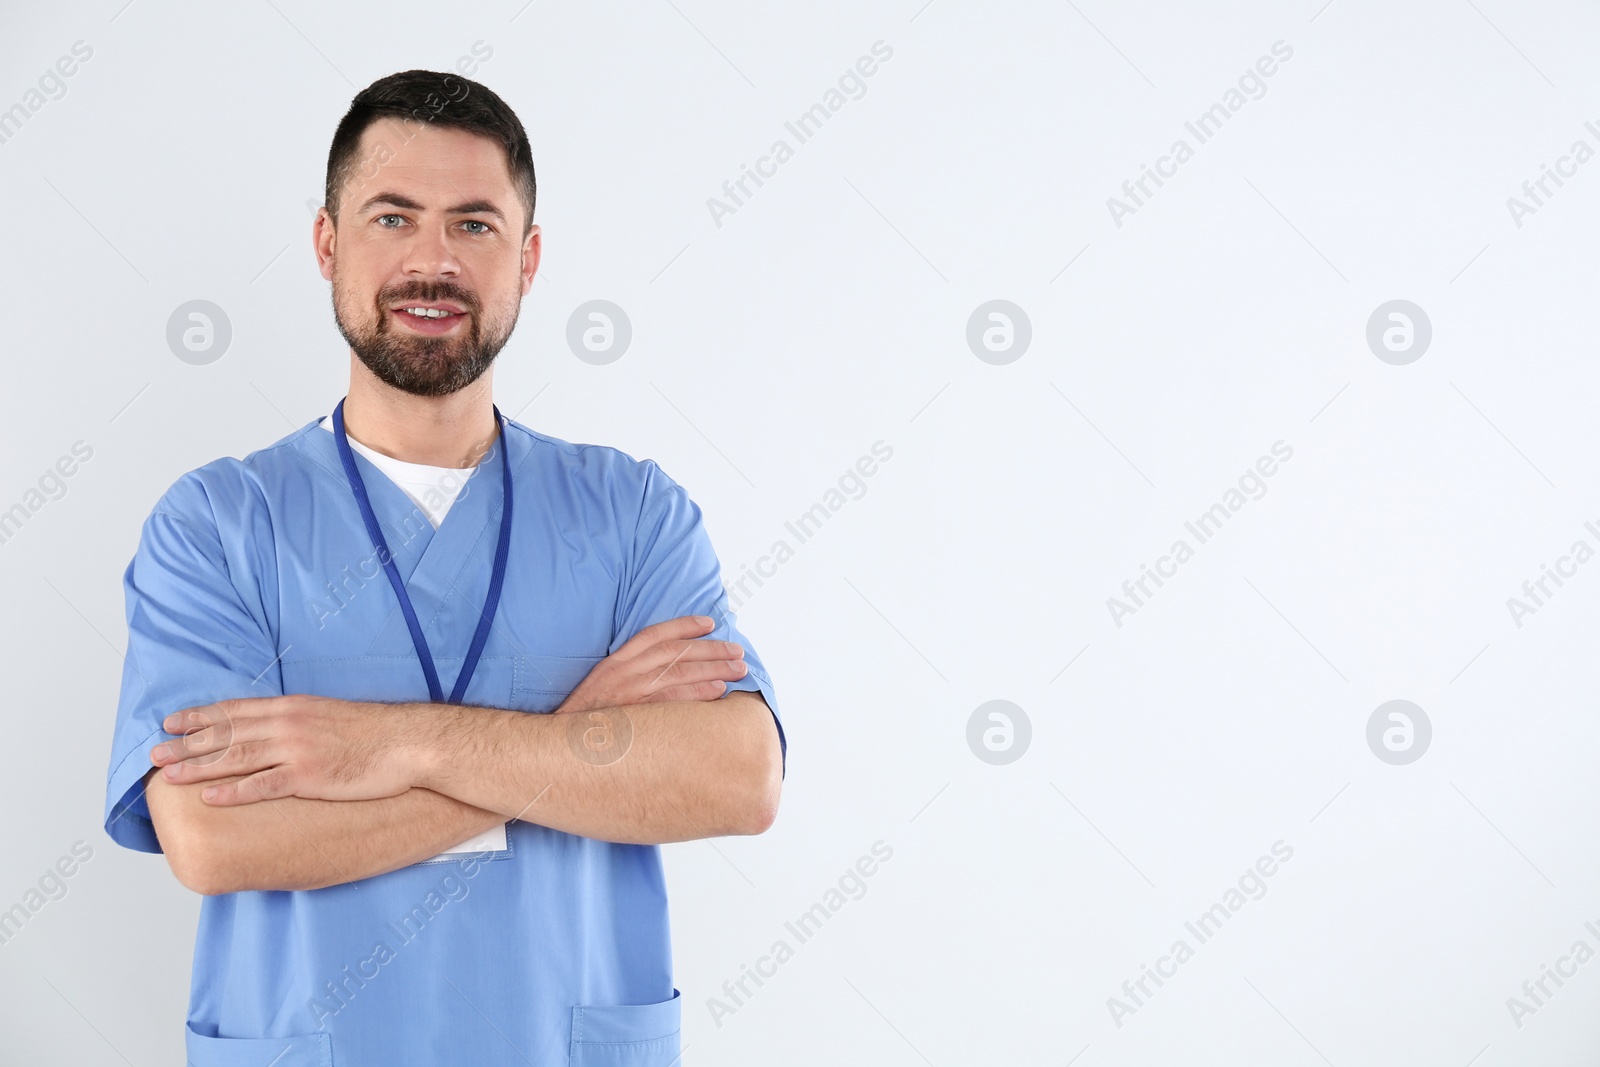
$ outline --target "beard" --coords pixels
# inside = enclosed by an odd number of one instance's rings
[[[432,397],[452,394],[476,382],[490,367],[515,327],[519,308],[513,308],[507,319],[485,323],[476,295],[447,282],[420,282],[380,289],[374,300],[375,326],[348,322],[340,309],[346,295],[337,267],[333,276],[333,307],[337,328],[361,362],[383,383],[409,394]],[[432,336],[410,333],[393,321],[391,309],[408,301],[423,303],[449,302],[465,309],[465,321],[447,336]]]

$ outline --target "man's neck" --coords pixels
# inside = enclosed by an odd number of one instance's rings
[[[492,406],[492,369],[467,388],[444,397],[417,396],[395,389],[379,380],[352,353],[351,384],[343,407],[347,436],[383,454],[402,461],[440,467],[473,468],[493,447],[499,433]]]

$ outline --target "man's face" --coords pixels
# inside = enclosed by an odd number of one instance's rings
[[[464,131],[382,118],[363,133],[355,171],[340,193],[338,229],[324,213],[319,213],[315,238],[323,275],[330,279],[337,327],[361,362],[387,385],[419,396],[441,396],[456,392],[482,377],[510,336],[539,259],[539,228],[522,239],[523,209],[513,187],[504,150],[492,140]],[[418,317],[405,308],[438,307],[450,312],[443,317]]]

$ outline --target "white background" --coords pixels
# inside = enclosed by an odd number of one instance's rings
[[[782,813],[768,834],[666,847],[687,1064],[1581,1064],[1600,1055],[1600,962],[1588,962],[1519,1026],[1506,1002],[1600,923],[1595,666],[1600,562],[1589,562],[1518,626],[1506,603],[1600,521],[1594,265],[1600,162],[1588,162],[1518,225],[1506,203],[1600,120],[1593,8],[1486,0],[1190,4],[903,2],[750,5],[705,1],[322,4],[285,0],[234,5],[112,0],[17,8],[0,40],[0,109],[12,106],[80,39],[94,54],[0,150],[6,349],[0,511],[15,505],[79,439],[94,456],[0,548],[8,725],[0,911],[17,902],[80,839],[95,855],[0,953],[5,1063],[178,1063],[198,902],[156,857],[118,849],[99,825],[125,635],[120,579],[152,503],[181,473],[222,455],[241,456],[332,410],[348,361],[310,247],[332,131],[357,89],[397,69],[450,69],[480,41],[493,51],[473,74],[516,108],[533,142],[546,259],[497,368],[497,403],[536,430],[656,459],[701,504],[727,576],[759,557],[879,439],[894,455],[739,611],[739,623],[771,669],[791,744]],[[1117,625],[1106,605],[1280,439],[1294,455],[1143,607]],[[720,227],[706,204],[881,39],[893,58]],[[894,856],[734,1013],[716,1020],[710,1003],[881,839]],[[567,349],[567,317],[591,298],[625,308],[635,335],[623,359],[596,367]],[[1407,366],[1380,361],[1365,341],[1369,315],[1392,299],[1415,301],[1432,321],[1432,345]],[[221,360],[194,367],[167,348],[167,316],[193,298],[223,307],[234,336]],[[1391,766],[1367,746],[1368,717],[1391,698],[1424,708],[1434,734],[1420,760]],[[992,298],[1024,308],[1033,342],[1014,363],[983,362],[967,344],[967,318]],[[1022,758],[994,767],[968,748],[969,716],[995,698],[1021,706],[1033,732]],[[1293,54],[1206,144],[1184,130],[1280,40]],[[1185,930],[1280,840],[1294,853],[1205,945]],[[1119,227],[1106,202],[1182,137],[1195,155]],[[1118,1021],[1107,1003],[1182,937],[1196,950],[1163,987]]]

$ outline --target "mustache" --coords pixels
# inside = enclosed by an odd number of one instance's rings
[[[415,301],[424,303],[449,302],[457,304],[476,315],[480,309],[477,299],[471,292],[448,283],[436,283],[384,288],[377,293],[376,301],[380,308],[386,309],[408,301]]]

